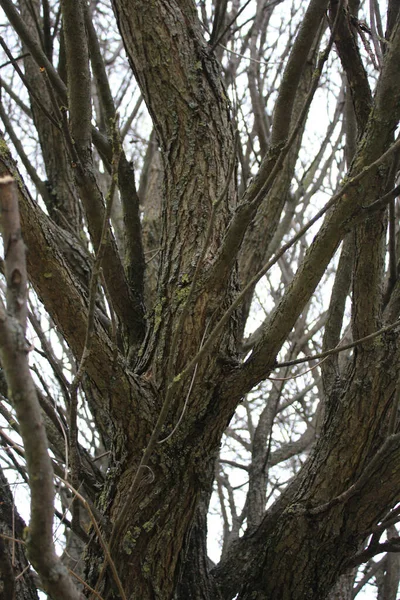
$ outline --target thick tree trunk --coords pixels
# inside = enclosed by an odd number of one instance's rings
[[[172,597],[177,585],[183,559],[182,551],[188,543],[201,496],[209,497],[212,480],[208,474],[212,472],[217,449],[232,408],[220,406],[219,387],[227,368],[224,357],[234,360],[236,320],[232,320],[215,342],[215,349],[180,381],[180,374],[201,348],[205,336],[231,302],[235,286],[235,273],[224,281],[212,276],[212,263],[236,203],[236,185],[232,173],[235,149],[227,99],[219,79],[217,66],[213,58],[209,56],[191,3],[173,3],[173,10],[166,11],[163,2],[153,2],[151,12],[147,2],[116,1],[114,7],[131,63],[154,121],[161,148],[164,171],[164,189],[158,302],[141,356],[133,356],[131,362],[141,377],[138,381],[140,390],[141,380],[150,380],[154,391],[147,407],[149,420],[141,422],[137,437],[124,434],[124,457],[110,484],[108,501],[111,520],[118,523],[118,538],[110,540],[115,562],[130,567],[121,569],[120,576],[127,595],[143,599]],[[139,471],[137,483],[132,487],[139,465],[139,459],[155,427],[159,414],[165,410],[166,417],[157,441],[173,433],[165,443],[156,443],[149,462]],[[113,584],[107,573],[103,594],[107,597]],[[157,49],[149,63],[147,51],[150,45]],[[209,227],[213,206],[219,200],[218,208]],[[176,59],[173,66],[169,61],[173,45]],[[97,574],[91,573],[91,582],[96,583]]]

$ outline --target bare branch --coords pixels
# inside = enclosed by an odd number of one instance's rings
[[[7,314],[4,306],[0,307],[0,351],[1,359],[17,415],[24,444],[31,489],[31,518],[29,530],[28,547],[30,559],[38,572],[45,588],[55,599],[66,600],[81,600],[82,596],[75,587],[56,554],[54,549],[52,528],[54,509],[54,496],[53,471],[47,448],[48,444],[34,385],[30,374],[25,339],[26,316],[27,312],[25,251],[20,229],[17,193],[17,186],[11,177],[3,177],[0,182],[2,218],[2,231],[6,253],[5,260],[8,283],[7,300]]]

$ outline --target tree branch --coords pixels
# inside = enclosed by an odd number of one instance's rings
[[[337,33],[335,37],[335,43],[347,80],[350,90],[357,122],[358,132],[359,136],[364,132],[369,116],[372,104],[372,96],[366,72],[361,57],[357,43],[357,39],[351,26],[349,10],[346,5],[346,9],[336,0],[330,1],[330,14],[333,21],[338,19]]]
[[[17,187],[12,177],[3,177],[0,181],[0,196],[2,215],[2,233],[6,252],[5,258],[7,285],[7,313],[4,306],[0,305],[0,356],[12,396],[24,444],[31,491],[31,518],[29,530],[28,545],[29,557],[40,576],[45,589],[55,600],[82,600],[82,596],[72,582],[67,571],[56,555],[53,543],[54,490],[52,464],[47,450],[48,445],[39,403],[29,369],[27,350],[25,344],[25,331],[27,314],[25,248],[21,235],[18,207]]]
[[[13,161],[3,142],[0,158],[0,175],[13,175],[18,184],[18,197],[25,242],[29,248],[34,248],[36,252],[28,252],[27,263],[30,280],[33,284],[37,293],[43,300],[49,313],[65,337],[75,356],[81,357],[87,324],[87,299],[86,292],[72,274],[60,248],[60,234],[58,229],[31,198]],[[106,438],[111,419],[121,423],[126,419],[126,406],[134,407],[135,401],[133,390],[139,391],[137,383],[132,382],[130,374],[122,363],[120,354],[115,362],[114,357],[115,347],[99,325],[96,318],[96,333],[92,341],[92,353],[87,365],[87,372],[90,379],[99,390],[109,390],[111,381],[116,380],[119,384],[114,386],[109,405],[104,404],[104,396],[94,397],[97,426]],[[143,388],[140,395],[140,409],[145,416],[148,406],[144,405]],[[137,434],[132,430],[133,437]]]

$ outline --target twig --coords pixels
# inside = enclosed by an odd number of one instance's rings
[[[0,88],[4,89],[8,95],[26,115],[32,120],[32,112],[30,108],[23,102],[8,83],[4,79],[0,77]]]
[[[97,592],[86,582],[76,573],[72,569],[68,569],[69,573],[79,581],[83,585],[90,591],[96,595],[100,600],[103,600],[102,596]],[[4,539],[13,543],[13,545],[17,544],[26,545],[26,541],[24,540],[15,538],[15,536],[9,536],[3,533],[0,533],[0,538]],[[15,578],[16,581],[22,578],[26,571],[31,567],[29,563]]]
[[[240,15],[250,3],[251,1],[252,0],[248,0],[245,3],[238,11],[224,29],[217,39],[213,44],[209,51],[210,55],[212,53],[219,44],[227,32]]]
[[[36,169],[32,164],[27,155],[21,142],[20,138],[15,131],[2,102],[0,97],[0,118],[2,119],[5,129],[17,152],[30,178],[46,203],[47,205],[49,202],[49,193],[46,186],[39,176]]]
[[[19,76],[21,80],[29,92],[31,96],[38,106],[57,129],[58,125],[54,118],[49,112],[28,82],[25,76],[9,50],[7,45],[3,38],[0,35],[0,44],[3,48],[4,51],[10,60],[15,70]]]
[[[55,375],[55,376],[61,387],[65,396],[67,395],[68,391],[68,382],[64,375],[64,374],[60,365],[54,354],[53,350],[51,346],[47,340],[39,321],[33,311],[33,306],[28,315],[29,321],[30,321],[44,351],[45,356]]]
[[[274,366],[274,369],[296,365],[311,361],[312,360],[324,359],[328,357],[353,348],[367,341],[369,341],[379,336],[400,326],[400,320],[397,320],[396,322],[382,328],[377,331],[362,338],[360,338],[348,344],[342,346],[338,345],[334,348],[318,354],[308,356],[290,361],[279,363]]]
[[[11,64],[13,65],[13,61],[17,61],[27,57],[28,56],[30,56],[30,53],[25,53],[23,54],[22,54],[12,60],[9,60],[4,63],[3,63],[0,65],[0,69],[7,66]]]
[[[8,444],[8,446],[4,448],[7,450],[12,449],[16,454],[22,458],[26,458],[25,457],[24,449],[7,435],[3,429],[0,429],[0,435],[2,439],[3,437],[4,442]],[[18,433],[20,433],[19,431],[18,429]]]
[[[394,188],[383,196],[372,203],[366,206],[360,207],[368,213],[373,212],[380,209],[384,207],[391,201],[395,199],[400,193],[400,184]]]
[[[377,61],[379,61],[379,56],[375,57],[370,44],[365,34],[365,32],[372,36],[373,41],[375,41],[372,32],[365,24],[360,22],[358,19],[354,19],[353,22],[362,41],[365,49],[369,57],[374,68],[379,71],[380,70],[380,66]]]
[[[112,559],[109,549],[109,547],[105,541],[102,534],[98,523],[93,513],[89,504],[83,496],[67,481],[56,475],[57,478],[73,492],[76,497],[83,505],[87,511],[94,527],[105,556],[105,563],[109,565],[113,574],[114,580],[117,586],[122,599],[123,600],[127,600],[127,598],[118,574],[115,564]],[[92,592],[97,594],[96,589]]]
[[[273,381],[288,381],[299,378],[321,366],[326,359],[327,357],[324,358],[324,359],[319,362],[308,369],[301,373],[300,373],[286,377],[267,377],[266,379]],[[278,368],[276,365],[274,368]]]
[[[13,542],[14,544],[16,543],[24,545],[26,545],[26,541],[21,539],[18,539],[13,536],[9,536],[3,533],[0,533],[0,537],[6,540]]]
[[[75,572],[71,569],[68,569],[69,573],[75,578],[88,590],[93,594],[100,600],[104,600],[102,596],[84,580]]]
[[[231,54],[235,54],[234,55],[254,63],[266,66],[275,65],[282,65],[283,61],[282,60],[278,61],[266,61],[255,59],[251,57],[239,53],[230,49],[226,46],[220,43],[221,44],[218,45]]]

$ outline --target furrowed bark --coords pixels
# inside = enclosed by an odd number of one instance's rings
[[[226,176],[235,151],[228,103],[220,81],[217,64],[209,54],[201,32],[195,9],[191,2],[173,2],[169,9],[159,0],[148,9],[140,2],[135,5],[119,0],[114,3],[114,9],[130,62],[153,120],[161,147],[164,171],[163,226],[159,281],[159,306],[154,307],[157,314],[141,364],[141,370],[148,369],[151,363],[155,380],[160,380],[169,354],[173,331],[190,287],[196,266],[191,257],[200,255],[203,247],[213,204],[226,184]],[[215,309],[221,309],[221,281],[199,298],[197,291],[193,295],[194,314],[184,325],[192,342],[190,349],[186,347],[185,356],[180,355],[179,348],[172,348],[175,375],[181,370],[186,361],[186,356],[194,355],[200,345],[207,322]],[[236,186],[233,180],[229,184],[226,196],[218,209],[201,273],[205,272],[216,253],[222,236],[236,202]],[[146,48],[155,43],[155,55],[148,58]],[[178,61],[172,66],[168,58],[173,49]],[[229,297],[231,284],[227,288]]]

